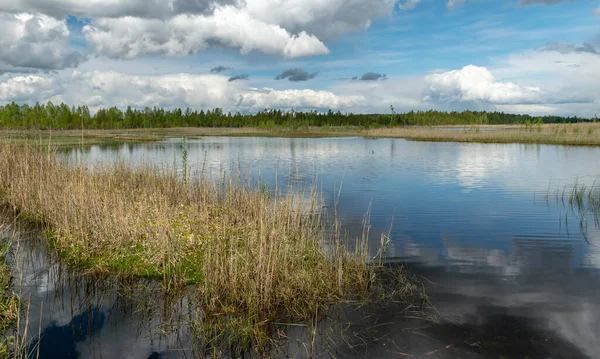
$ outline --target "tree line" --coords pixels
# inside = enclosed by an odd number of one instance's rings
[[[371,128],[375,127],[420,125],[424,126],[441,125],[527,124],[538,123],[569,123],[595,121],[595,119],[575,117],[546,116],[538,117],[534,116],[480,111],[446,112],[432,110],[426,111],[413,111],[396,114],[392,106],[389,114],[360,114],[335,112],[330,110],[326,112],[309,111],[305,112],[274,110],[266,110],[253,114],[225,112],[221,109],[203,110],[181,109],[167,110],[160,108],[136,109],[129,107],[124,111],[115,107],[99,109],[96,113],[92,114],[87,106],[70,107],[65,104],[56,105],[51,102],[32,106],[13,103],[0,107],[0,128],[5,129],[121,129],[144,128],[195,127],[245,127],[274,128],[278,127],[295,128],[314,126],[354,126]]]

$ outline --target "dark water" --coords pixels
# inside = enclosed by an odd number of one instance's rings
[[[335,357],[498,358],[600,358],[600,231],[590,216],[581,216],[552,195],[576,184],[589,185],[600,179],[600,148],[512,144],[471,144],[412,142],[392,139],[369,140],[356,138],[334,139],[207,138],[188,141],[188,162],[191,167],[218,176],[224,172],[250,174],[273,187],[285,187],[291,182],[298,184],[317,183],[330,206],[339,192],[339,209],[343,223],[351,235],[359,235],[365,215],[369,209],[373,247],[377,246],[380,234],[392,228],[388,254],[390,262],[407,263],[412,272],[426,279],[428,293],[439,314],[439,323],[407,320],[399,308],[386,308],[366,318],[357,316],[351,326],[356,346],[343,342],[329,347],[320,354],[330,351]],[[169,335],[160,324],[161,315],[144,316],[131,309],[136,299],[124,299],[117,283],[103,291],[114,295],[95,296],[88,283],[50,280],[60,276],[61,270],[49,266],[41,254],[29,254],[24,283],[38,312],[43,301],[41,358],[91,357],[98,358],[140,358],[187,357],[185,334]],[[119,161],[181,166],[182,150],[181,140],[173,139],[162,143],[116,145],[109,147],[93,146],[85,151],[85,158],[93,162]],[[305,357],[308,353],[303,346],[290,344],[285,350],[291,357]],[[74,150],[62,154],[75,159],[82,154]],[[37,325],[40,320],[38,314],[30,320]]]

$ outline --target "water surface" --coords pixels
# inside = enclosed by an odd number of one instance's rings
[[[398,309],[388,308],[370,319],[373,329],[371,337],[358,351],[342,343],[333,350],[341,357],[388,357],[409,354],[415,357],[489,357],[600,358],[600,232],[590,217],[582,218],[551,195],[577,183],[590,185],[600,178],[600,148],[521,144],[486,144],[413,142],[397,139],[370,140],[359,138],[312,139],[207,137],[187,141],[188,166],[217,176],[240,172],[268,184],[270,188],[318,184],[329,207],[338,199],[338,211],[350,236],[360,235],[365,214],[369,211],[373,249],[379,245],[379,235],[392,229],[387,261],[407,264],[412,272],[427,279],[427,290],[442,319],[440,323],[411,327]],[[107,357],[150,358],[183,356],[182,351],[173,349],[175,339],[160,341],[139,328],[140,319],[117,310],[121,301],[115,298],[78,310],[65,310],[63,301],[54,300],[54,289],[32,290],[35,301],[45,301],[41,358],[76,357]],[[124,161],[132,164],[151,163],[182,168],[182,139],[171,139],[163,142],[89,147],[83,156],[92,163]],[[74,159],[81,157],[79,150],[68,150],[61,155]],[[291,356],[306,356],[297,347]],[[41,279],[31,274],[30,285]],[[70,330],[85,326],[85,333]],[[32,273],[44,272],[48,269],[36,268]],[[67,348],[58,355],[55,348]]]

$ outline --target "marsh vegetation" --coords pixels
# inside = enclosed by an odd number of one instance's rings
[[[574,221],[579,224],[579,228],[585,240],[589,242],[588,234],[590,230],[590,221],[594,229],[600,229],[600,189],[595,182],[589,185],[579,184],[576,180],[574,184],[569,187],[565,186],[553,188],[549,188],[545,194],[545,198],[548,203],[552,202],[558,205],[562,210],[560,216],[560,220],[568,228],[569,220]]]
[[[160,141],[172,137],[183,137],[196,138],[208,136],[259,137],[308,138],[358,137],[373,138],[401,138],[417,141],[446,142],[503,143],[532,143],[562,145],[600,146],[600,123],[590,123],[557,124],[515,125],[479,125],[457,126],[430,126],[372,127],[340,126],[306,127],[296,129],[280,126],[269,128],[247,127],[234,128],[218,127],[190,127],[143,129],[103,130],[0,130],[0,139],[23,143],[47,145],[49,141],[54,146],[68,147],[112,144]]]
[[[9,252],[12,244],[2,236],[0,238],[0,358],[9,358],[11,349],[15,341],[13,336],[8,335],[9,329],[14,328],[19,316],[19,301],[12,291],[12,286],[13,276],[12,271],[7,262]],[[0,233],[4,232],[4,226],[0,223]]]
[[[70,163],[56,160],[53,150],[3,142],[0,146],[0,199],[4,208],[22,221],[39,226],[50,246],[66,263],[84,273],[130,277],[143,277],[159,281],[166,291],[180,291],[191,285],[195,302],[202,311],[202,335],[226,341],[231,348],[261,348],[271,343],[273,323],[308,321],[327,311],[330,306],[342,303],[363,303],[383,298],[402,301],[419,294],[418,288],[402,269],[385,270],[382,260],[387,237],[382,234],[382,247],[374,258],[369,255],[365,236],[349,241],[343,236],[338,222],[324,217],[318,192],[314,187],[272,192],[240,176],[234,177],[222,175],[215,178],[187,169],[185,150],[183,157],[183,173],[163,166],[143,165],[132,167],[122,163],[90,166],[84,162]]]

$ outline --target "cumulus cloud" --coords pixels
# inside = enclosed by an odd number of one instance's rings
[[[70,14],[80,17],[105,18],[137,17],[151,19],[168,19],[180,14],[209,15],[223,7],[234,6],[254,18],[270,24],[278,25],[292,33],[304,31],[326,37],[338,36],[349,31],[363,30],[370,25],[372,19],[391,14],[396,0],[355,0],[351,1],[339,0],[256,0],[249,1],[227,0],[88,0],[0,0],[0,11],[19,12],[38,12],[62,19]]]
[[[143,76],[129,75],[117,72],[74,72],[68,79],[57,75],[12,77],[0,83],[0,101],[15,101],[23,103],[48,102],[63,102],[74,105],[86,105],[93,109],[114,106],[122,108],[129,106],[138,108],[151,107],[176,108],[180,107],[203,108],[219,107],[230,111],[257,111],[265,108],[300,109],[343,109],[364,101],[361,96],[340,95],[327,91],[316,91],[308,89],[298,90],[282,90],[249,88],[241,81],[231,81],[227,76],[212,74],[193,75],[189,74],[149,75]]]
[[[278,24],[292,33],[304,31],[325,39],[336,37],[348,32],[365,30],[370,26],[373,19],[392,14],[396,0],[354,0],[350,1],[344,0],[256,0],[246,1],[245,9],[251,15],[268,23]]]
[[[494,70],[495,75],[502,78],[509,78],[545,89],[546,95],[542,103],[562,104],[556,108],[563,114],[570,115],[576,114],[589,117],[600,111],[600,69],[600,55],[586,52],[532,51],[534,50],[511,54],[503,61],[496,66]]]
[[[201,51],[210,46],[220,46],[238,48],[243,55],[253,50],[289,58],[329,53],[321,39],[333,38],[352,31],[362,31],[369,27],[373,19],[392,14],[396,0],[255,0],[251,1],[229,0],[94,0],[87,1],[70,0],[0,0],[0,11],[12,12],[33,11],[62,19],[69,14],[93,19],[84,29],[84,38],[100,54],[115,58],[129,58],[148,55],[184,56]]]
[[[114,72],[74,72],[67,85],[69,90],[64,102],[79,104],[84,104],[95,107],[102,106],[111,106],[124,107],[129,105],[140,108],[149,107],[163,107],[167,108],[191,106],[198,107],[225,107],[236,101],[239,87],[228,83],[226,76],[214,75],[175,74],[152,76],[137,76]]]
[[[18,102],[26,102],[32,98],[50,98],[60,93],[62,89],[59,82],[52,78],[41,77],[31,75],[33,76],[18,76],[10,78],[4,82],[0,82],[0,99],[4,102],[9,102],[13,101]]]
[[[228,81],[229,82],[231,82],[239,80],[247,80],[249,76],[248,74],[240,74],[242,75],[237,75],[229,78]]]
[[[265,108],[279,108],[310,109],[340,109],[352,107],[364,101],[364,98],[359,96],[340,96],[328,91],[316,91],[308,89],[298,90],[290,90],[254,89],[241,96],[238,106],[258,109]]]
[[[544,93],[539,87],[527,86],[523,86],[510,82],[503,82],[497,81],[493,75],[487,68],[468,65],[461,69],[427,76],[426,80],[428,87],[426,94],[425,100],[432,100],[446,102],[485,102],[497,104],[522,104],[541,103],[545,101],[544,97]]]
[[[137,18],[133,17],[113,18],[99,18],[83,28],[82,33],[89,45],[98,53],[113,58],[131,59],[140,56],[150,55],[185,56],[199,52],[211,46],[219,46],[239,49],[240,53],[245,54],[255,50],[268,54],[291,58],[314,55],[326,54],[330,51],[318,38],[303,31],[298,34],[291,34],[280,26],[266,23],[251,16],[246,12],[231,6],[217,8],[213,15],[178,15],[167,20]]]
[[[60,21],[46,15],[23,13],[14,14],[8,13],[0,13],[0,25],[2,29],[0,33],[0,72],[29,72],[33,69],[51,70],[75,67],[83,60],[83,56],[69,48],[69,31],[64,20]]]
[[[288,69],[284,71],[273,79],[280,80],[287,79],[292,82],[307,81],[316,77],[318,73],[314,73],[310,74],[302,69],[298,68],[294,68],[292,69]]]
[[[89,0],[85,1],[77,0],[2,0],[0,3],[0,10],[13,12],[32,11],[43,13],[58,18],[63,18],[70,14],[82,17],[88,16],[93,17],[114,17],[131,16],[149,18],[163,18],[182,13],[210,13],[217,5],[234,4],[237,0],[108,0]]]
[[[231,67],[227,67],[221,65],[214,67],[209,72],[214,74],[226,71],[232,69]]]
[[[534,114],[553,111],[559,114],[593,116],[592,108],[598,108],[597,92],[600,88],[596,64],[600,64],[598,56],[585,53],[564,55],[555,53],[533,51],[526,54],[522,53],[509,58],[506,68],[496,68],[493,73],[517,79],[528,83],[519,83],[498,80],[487,68],[470,65],[458,70],[425,76],[426,87],[423,100],[438,106],[442,104],[455,104],[464,109],[481,109],[485,104],[496,110],[519,109]],[[564,63],[589,62],[591,68],[565,66]],[[537,78],[534,84],[530,83],[532,74]],[[561,58],[560,62],[556,64],[557,58]]]

